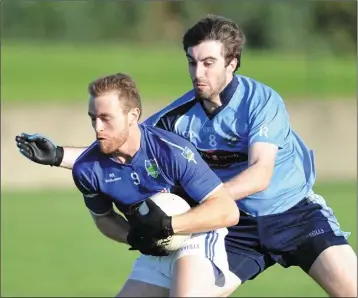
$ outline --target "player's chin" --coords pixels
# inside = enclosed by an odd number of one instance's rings
[[[209,98],[210,98],[210,94],[207,92],[198,92],[197,91],[196,96],[197,99],[206,100]]]
[[[206,99],[210,98],[212,94],[213,93],[208,90],[197,90],[196,88],[195,92],[196,98],[205,100]]]
[[[114,151],[108,143],[107,145],[104,141],[100,141],[99,143],[100,151],[105,154],[110,154],[114,152]]]

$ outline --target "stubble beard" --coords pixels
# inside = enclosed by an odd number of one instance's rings
[[[217,84],[216,88],[213,88],[212,85],[208,85],[208,90],[204,91],[201,92],[201,91],[195,88],[194,89],[196,98],[199,99],[210,101],[211,101],[218,96],[219,96],[225,87],[226,83],[226,75],[224,72],[223,76],[223,80],[218,83],[220,84]]]
[[[210,90],[202,91],[201,91],[195,88],[194,91],[195,91],[195,95],[197,99],[201,99],[206,100],[204,99],[209,99],[211,98],[213,94],[213,90],[211,86],[208,86],[208,89]]]
[[[123,145],[127,140],[128,138],[128,133],[124,133],[118,137],[114,139],[107,140],[101,141],[99,142],[100,150],[103,153],[108,155],[116,153]]]

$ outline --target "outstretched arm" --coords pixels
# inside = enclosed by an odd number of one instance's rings
[[[72,169],[74,164],[77,159],[88,147],[71,147],[65,146],[67,147],[63,147],[64,155],[63,153],[63,158],[61,162],[60,167],[68,169]]]
[[[54,166],[68,169],[72,169],[73,165],[78,157],[82,154],[83,151],[87,149],[86,147],[63,147],[55,145],[54,143],[47,138],[39,134],[29,134],[23,133],[15,138],[17,146],[19,149],[20,153],[32,161],[39,164]]]

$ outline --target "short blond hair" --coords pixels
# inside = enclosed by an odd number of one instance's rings
[[[88,87],[88,91],[90,95],[96,97],[108,92],[118,92],[118,98],[123,106],[124,112],[128,113],[132,109],[137,107],[140,111],[140,116],[142,112],[142,108],[140,96],[138,90],[134,81],[131,77],[125,74],[121,73],[117,73],[112,75],[101,77],[90,83]]]

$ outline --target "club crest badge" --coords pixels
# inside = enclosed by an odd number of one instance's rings
[[[159,176],[159,172],[157,162],[155,159],[150,159],[152,160],[145,160],[145,168],[148,174],[149,175],[154,178],[157,178]]]

